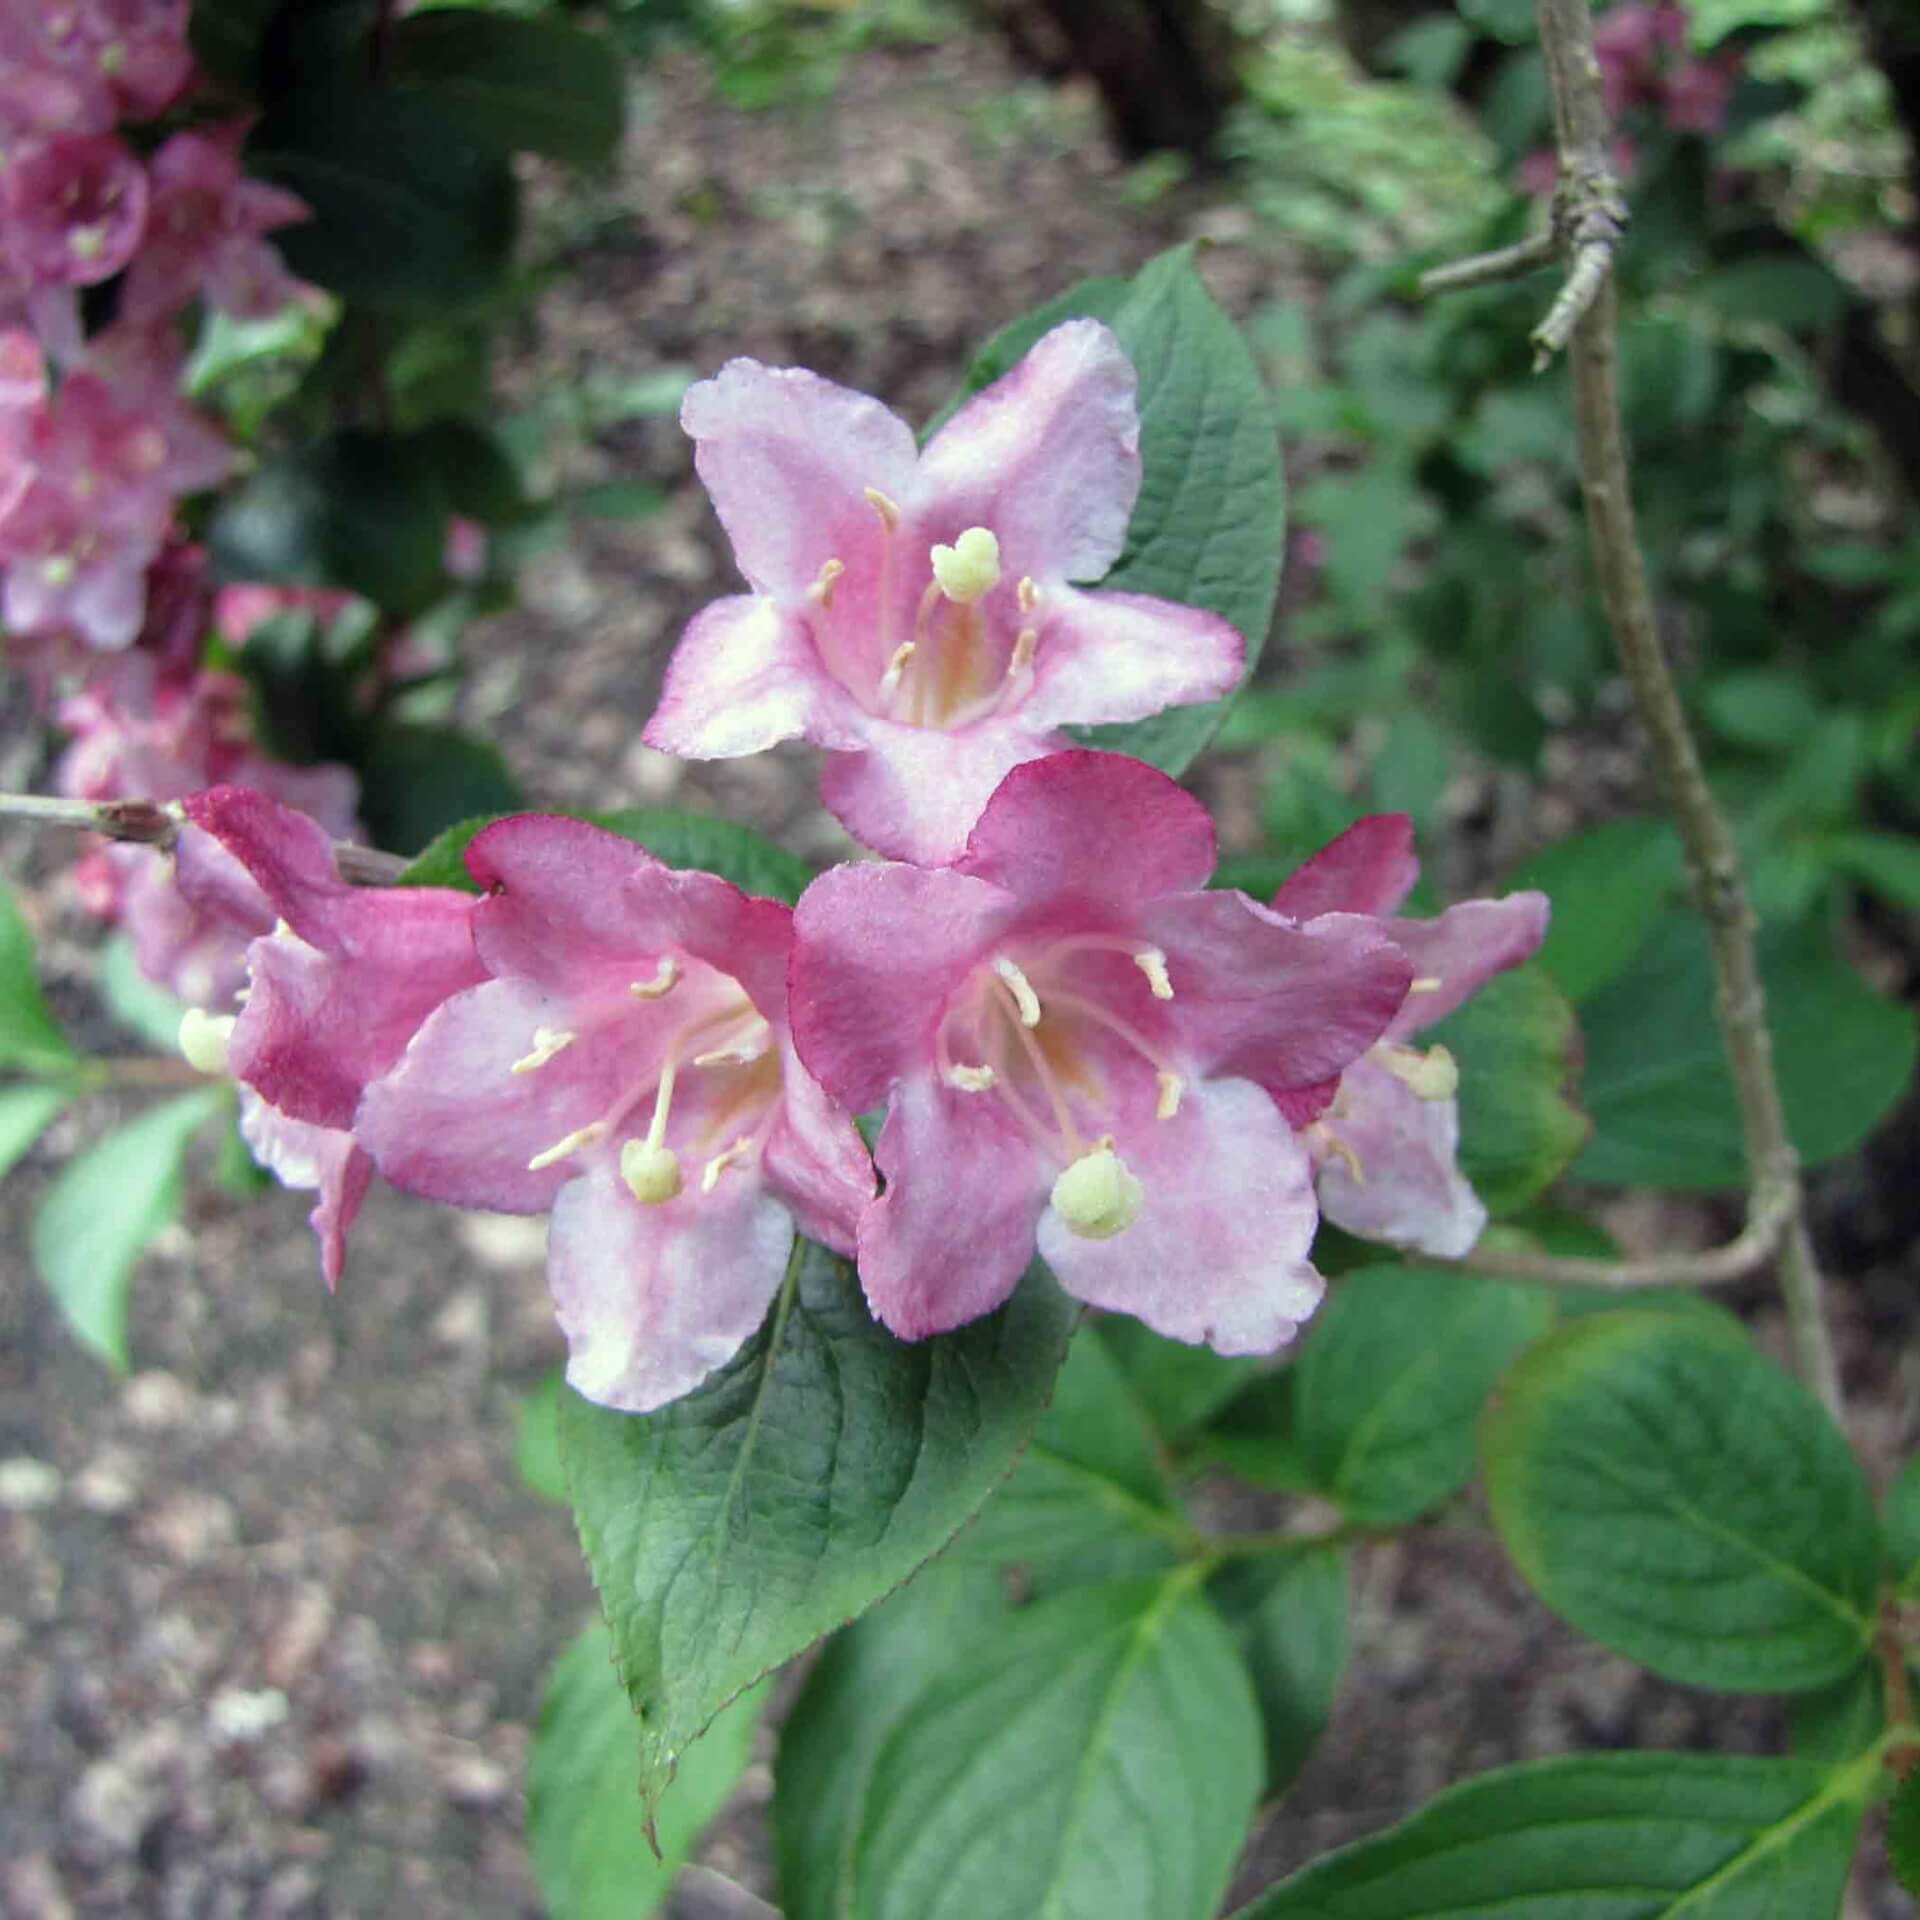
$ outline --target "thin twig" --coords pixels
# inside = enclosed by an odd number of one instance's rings
[[[1423,296],[1462,291],[1524,277],[1555,262],[1560,256],[1560,242],[1555,232],[1547,231],[1515,244],[1424,272],[1419,281],[1419,290]]]
[[[1890,1748],[1886,1759],[1890,1769],[1903,1778],[1920,1767],[1920,1731],[1916,1729],[1899,1606],[1891,1589],[1883,1594],[1876,1632],[1876,1646],[1882,1679],[1884,1712],[1890,1736],[1897,1736],[1897,1743]]]

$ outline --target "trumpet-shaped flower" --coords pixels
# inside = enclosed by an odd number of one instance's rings
[[[570,1352],[568,1379],[586,1397],[624,1410],[645,1411],[686,1393],[751,1335],[778,1289],[797,1229],[849,1253],[856,1213],[873,1192],[872,1167],[850,1119],[835,1110],[791,1052],[785,1004],[792,912],[706,873],[672,870],[621,837],[575,820],[523,815],[486,828],[468,848],[469,870],[488,892],[472,923],[484,981],[445,1002],[361,1105],[355,1133],[392,1184],[441,1201],[529,1214],[552,1209],[548,1275]]]
[[[872,863],[840,867],[812,883],[797,908],[792,990],[799,1055],[834,1096],[856,1111],[889,1106],[876,1157],[887,1186],[858,1221],[859,1270],[876,1316],[907,1339],[946,1331],[999,1305],[1038,1249],[1067,1289],[1090,1304],[1134,1314],[1165,1335],[1231,1352],[1267,1351],[1289,1339],[1323,1291],[1307,1256],[1316,1226],[1310,1159],[1275,1099],[1334,1079],[1389,1027],[1412,978],[1404,955],[1366,922],[1331,914],[1302,929],[1235,891],[1204,891],[1216,855],[1206,810],[1157,771],[1123,757],[1073,750],[1018,767],[996,789],[958,861],[945,870]]]
[[[1530,958],[1546,934],[1550,903],[1536,891],[1461,903],[1429,921],[1394,916],[1419,876],[1411,823],[1405,815],[1369,816],[1337,838],[1293,875],[1274,898],[1274,909],[1313,928],[1321,915],[1364,916],[1407,954],[1414,976],[1406,1001],[1381,1039],[1344,1073],[1316,1115],[1297,1112],[1315,1159],[1320,1206],[1330,1220],[1352,1233],[1446,1258],[1470,1251],[1487,1221],[1486,1210],[1458,1168],[1458,1068],[1445,1047],[1420,1050],[1409,1044],[1415,1034],[1449,1016],[1491,977]]]
[[[1126,721],[1230,692],[1243,669],[1244,642],[1229,624],[1203,611],[1131,593],[1086,591],[1119,557],[1141,481],[1135,374],[1115,335],[1095,321],[1078,319],[1051,330],[1008,375],[973,398],[917,453],[911,429],[881,404],[805,371],[736,360],[686,394],[681,421],[696,444],[696,463],[752,592],[707,606],[682,637],[646,738],[655,747],[690,758],[738,757],[797,735],[829,750],[823,797],[856,836],[885,854],[929,864],[957,856],[988,797],[1009,769],[1066,745],[1067,723]]]

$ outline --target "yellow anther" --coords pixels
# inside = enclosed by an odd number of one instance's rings
[[[879,683],[879,692],[883,696],[892,694],[900,684],[906,668],[916,651],[915,644],[908,640],[897,647]]]
[[[202,1074],[225,1077],[229,1070],[229,1043],[236,1023],[234,1016],[214,1016],[198,1008],[188,1008],[182,1016],[178,1038],[179,1050],[189,1065]]]
[[[1444,983],[1440,976],[1423,976],[1414,979],[1409,985],[1409,994],[1425,994],[1439,991]]]
[[[1321,1121],[1316,1121],[1307,1128],[1307,1137],[1326,1157],[1340,1160],[1355,1186],[1366,1185],[1362,1164],[1356,1151]]]
[[[1023,614],[1030,614],[1038,604],[1041,596],[1038,588],[1030,577],[1023,576],[1017,585],[1017,601],[1019,609]]]
[[[1383,1045],[1375,1050],[1379,1062],[1424,1102],[1452,1099],[1458,1090],[1459,1075],[1456,1062],[1446,1047],[1437,1045],[1425,1052],[1393,1045]]]
[[[677,961],[669,955],[661,957],[652,980],[631,982],[628,991],[636,997],[645,1000],[659,999],[668,993],[681,978],[681,970]]]
[[[1167,969],[1164,951],[1150,946],[1134,954],[1134,961],[1147,979],[1153,997],[1160,1000],[1174,999],[1174,992]]]
[[[977,1093],[990,1091],[996,1085],[996,1076],[991,1066],[956,1063],[947,1068],[945,1075],[948,1084],[962,1091]]]
[[[959,534],[953,546],[934,544],[929,551],[934,578],[946,598],[963,606],[978,601],[999,584],[1001,575],[999,545],[996,536],[986,527],[971,527]]]
[[[1162,1071],[1156,1075],[1159,1092],[1156,1108],[1156,1119],[1164,1121],[1173,1118],[1177,1114],[1184,1089],[1184,1081],[1180,1075],[1167,1071]]]
[[[1069,1230],[1079,1237],[1095,1240],[1110,1239],[1126,1229],[1138,1216],[1145,1191],[1115,1151],[1112,1136],[1105,1136],[1087,1153],[1072,1163],[1056,1180],[1051,1191],[1051,1204]]]
[[[577,1036],[573,1031],[537,1027],[534,1031],[531,1050],[511,1065],[510,1072],[516,1076],[537,1071],[573,1043]]]
[[[541,1171],[604,1137],[608,1130],[605,1122],[593,1122],[570,1133],[550,1147],[535,1155],[528,1163],[528,1171]]]
[[[823,563],[815,580],[808,590],[808,598],[823,608],[830,608],[835,585],[845,570],[843,562],[836,558],[830,558]]]
[[[878,515],[889,533],[898,526],[901,516],[900,510],[896,503],[880,490],[869,487],[864,490],[864,497]]]
[[[1031,670],[1037,647],[1038,635],[1036,629],[1030,627],[1019,630],[1008,666],[1008,675],[1012,676]]]
[[[703,1167],[700,1185],[702,1194],[712,1193],[725,1171],[751,1155],[753,1143],[750,1136],[742,1136],[721,1153],[708,1160]]]
[[[991,963],[994,972],[1006,985],[1014,998],[1021,1023],[1030,1028],[1038,1025],[1042,1016],[1041,1004],[1028,978],[1017,964],[1005,956],[998,956]]]
[[[675,1154],[664,1146],[645,1139],[632,1139],[622,1147],[619,1163],[621,1176],[636,1199],[647,1205],[662,1205],[678,1196],[682,1186],[681,1168]]]

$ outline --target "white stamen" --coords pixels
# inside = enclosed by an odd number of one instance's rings
[[[1160,1000],[1174,999],[1174,992],[1167,969],[1164,951],[1150,947],[1133,954],[1134,961],[1148,981],[1153,997]]]
[[[604,1122],[597,1121],[576,1130],[532,1158],[528,1163],[528,1171],[541,1171],[604,1137],[608,1129]]]
[[[534,1030],[531,1051],[511,1064],[510,1072],[516,1076],[537,1071],[573,1043],[577,1036],[573,1031],[538,1027]]]
[[[681,978],[681,970],[677,961],[670,955],[661,957],[652,980],[631,982],[628,991],[636,997],[645,1000],[659,999],[668,993]]]
[[[765,1056],[771,1037],[771,1029],[764,1019],[756,1018],[753,1024],[741,1038],[728,1046],[711,1050],[694,1057],[692,1064],[697,1068],[750,1063]]]
[[[1409,987],[1409,994],[1424,994],[1439,991],[1443,983],[1439,976],[1423,976],[1413,980]]]
[[[916,651],[915,643],[909,640],[897,647],[879,682],[879,692],[882,697],[889,696],[899,688],[905,669]]]
[[[700,1184],[702,1194],[712,1193],[724,1172],[750,1155],[753,1145],[752,1136],[742,1136],[721,1153],[708,1160],[704,1165]]]
[[[992,962],[992,970],[1006,985],[1013,995],[1021,1022],[1030,1028],[1038,1025],[1042,1016],[1041,1004],[1028,978],[1015,962],[1004,956],[996,956]]]
[[[1031,613],[1038,604],[1041,596],[1038,588],[1030,577],[1023,576],[1017,586],[1017,604],[1023,614]]]
[[[1009,678],[1031,670],[1037,647],[1038,635],[1034,628],[1028,627],[1019,631],[1009,662],[1007,672]]]
[[[1055,1180],[1049,1202],[1075,1236],[1095,1240],[1108,1240],[1126,1229],[1138,1217],[1145,1189],[1116,1153],[1112,1135],[1103,1136],[1093,1149],[1076,1160]]]
[[[1322,1121],[1315,1121],[1306,1129],[1306,1137],[1325,1157],[1340,1160],[1355,1186],[1364,1186],[1366,1182],[1360,1158],[1351,1145],[1337,1135]]]
[[[864,489],[864,497],[878,515],[889,533],[898,526],[901,516],[900,508],[885,494],[877,489],[869,487]]]
[[[1437,1045],[1422,1053],[1418,1050],[1389,1044],[1374,1049],[1379,1063],[1425,1102],[1452,1099],[1457,1092],[1459,1080],[1457,1064],[1447,1047]]]
[[[991,1091],[996,1083],[996,1076],[991,1066],[954,1063],[948,1067],[944,1076],[948,1084],[960,1090],[972,1093]]]
[[[619,1164],[622,1177],[636,1199],[647,1205],[660,1205],[675,1198],[681,1192],[682,1178],[678,1158],[668,1149],[650,1140],[633,1139],[622,1147]]]
[[[1184,1085],[1182,1077],[1174,1073],[1163,1071],[1156,1076],[1159,1091],[1155,1118],[1163,1121],[1173,1118],[1178,1112]]]
[[[999,546],[996,536],[987,528],[974,526],[961,532],[953,545],[934,544],[928,554],[934,578],[941,593],[955,604],[972,605],[998,586],[1001,576]]]
[[[808,590],[808,598],[823,608],[830,608],[836,583],[845,571],[844,563],[836,558],[830,558],[822,564],[817,577]]]
[[[234,1016],[214,1016],[197,1007],[189,1007],[182,1016],[178,1037],[179,1050],[189,1065],[202,1074],[225,1077],[229,1070],[229,1044],[236,1022]]]

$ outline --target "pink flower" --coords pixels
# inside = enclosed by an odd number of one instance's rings
[[[1101,579],[1119,556],[1141,481],[1134,372],[1115,336],[1099,323],[1079,319],[1055,328],[1004,378],[973,399],[917,454],[911,429],[879,403],[806,372],[736,360],[686,394],[681,421],[696,443],[696,462],[752,593],[712,603],[685,632],[645,737],[652,746],[693,759],[743,756],[797,735],[829,750],[823,797],[840,819],[866,843],[895,856],[931,863],[956,856],[987,797],[1010,768],[1065,745],[1067,723],[1129,720],[1230,692],[1243,669],[1243,639],[1215,615],[1135,594],[1087,592],[1071,583]]]
[[[1444,1046],[1422,1052],[1407,1044],[1414,1034],[1448,1016],[1494,975],[1530,958],[1546,934],[1550,902],[1537,891],[1465,902],[1428,921],[1391,917],[1419,878],[1411,822],[1404,814],[1364,818],[1301,867],[1275,895],[1274,909],[1312,928],[1327,914],[1350,926],[1359,915],[1406,953],[1415,975],[1411,991],[1382,1038],[1343,1074],[1319,1114],[1294,1109],[1317,1163],[1319,1203],[1330,1221],[1357,1235],[1447,1258],[1470,1251],[1486,1223],[1486,1210],[1458,1170],[1457,1068]]]
[[[286,1189],[315,1191],[318,1199],[308,1219],[319,1244],[323,1276],[330,1292],[336,1288],[344,1268],[348,1233],[370,1186],[375,1169],[348,1131],[325,1128],[290,1119],[243,1084],[239,1090],[239,1129],[255,1160]]]
[[[1730,49],[1710,59],[1687,59],[1672,72],[1667,85],[1664,106],[1666,125],[1674,131],[1710,136],[1719,131],[1743,71],[1743,57],[1738,49]]]
[[[34,144],[10,160],[0,178],[0,223],[4,223],[10,260],[36,285],[83,286],[110,279],[132,259],[145,227],[148,196],[147,177],[134,153],[110,135],[59,134]]]
[[[671,870],[628,841],[579,821],[524,815],[487,827],[468,848],[469,871],[489,891],[472,924],[485,982],[448,1000],[426,1023],[396,1068],[365,1095],[355,1133],[393,1185],[446,1202],[528,1214],[552,1209],[548,1275],[570,1352],[568,1379],[586,1397],[624,1410],[645,1411],[686,1393],[751,1335],[779,1287],[797,1228],[845,1253],[858,1209],[873,1194],[872,1168],[856,1131],[796,1061],[787,1032],[786,971],[793,930],[789,908],[745,895],[712,874]]]
[[[194,62],[187,40],[188,0],[0,0],[0,126],[10,131],[105,132],[120,118],[151,118],[174,103],[192,78]]]
[[[1316,1226],[1310,1160],[1275,1097],[1333,1080],[1388,1027],[1412,977],[1404,956],[1366,923],[1335,915],[1302,929],[1234,891],[1203,891],[1216,857],[1206,810],[1157,771],[1123,757],[1074,750],[1018,767],[999,785],[952,868],[863,863],[836,869],[809,886],[797,909],[792,989],[799,1054],[831,1094],[855,1112],[889,1106],[876,1156],[887,1187],[858,1220],[859,1271],[876,1316],[905,1339],[940,1333],[990,1311],[1009,1295],[1037,1248],[1069,1292],[1097,1306],[1132,1313],[1163,1334],[1230,1352],[1266,1352],[1290,1338],[1323,1292],[1307,1256]]]
[[[310,613],[317,627],[324,629],[356,602],[356,596],[345,590],[289,587],[244,582],[219,588],[213,598],[213,621],[218,632],[231,648],[241,649],[262,624],[284,612]]]

